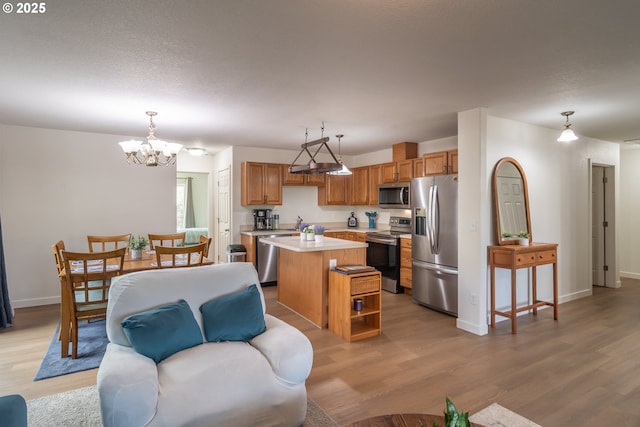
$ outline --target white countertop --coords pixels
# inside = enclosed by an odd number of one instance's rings
[[[241,228],[241,234],[252,236],[279,235],[289,235],[295,233],[299,233],[299,231],[296,231],[291,228],[279,228],[281,229],[267,230],[252,230],[254,229],[242,230]],[[378,228],[371,229],[367,228],[350,228],[343,226],[333,226],[327,225],[325,232],[350,232],[365,233],[375,231],[379,231],[388,230],[388,227],[383,226]]]
[[[334,250],[349,249],[365,248],[368,246],[366,243],[334,238],[330,238],[325,236],[322,242],[310,241],[304,241],[300,240],[299,236],[282,236],[284,237],[267,238],[261,239],[261,243],[271,244],[271,245],[296,252],[308,252]]]

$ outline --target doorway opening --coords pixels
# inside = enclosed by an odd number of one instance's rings
[[[201,234],[209,238],[209,174],[205,173],[189,172],[177,172],[176,177],[176,216],[177,232],[186,232],[185,245],[189,245],[198,244]]]
[[[592,285],[602,287],[617,287],[616,277],[615,229],[615,170],[613,166],[593,164],[591,170],[591,197],[592,219],[591,223],[592,233]]]

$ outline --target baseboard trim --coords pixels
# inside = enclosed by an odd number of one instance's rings
[[[632,279],[636,279],[640,280],[640,273],[628,272],[621,271],[620,273],[620,277],[628,278]]]
[[[52,297],[48,297],[28,299],[16,300],[11,300],[11,306],[14,308],[24,308],[38,306],[56,304],[60,304],[60,296],[54,296]]]
[[[456,326],[457,328],[474,334],[479,336],[488,335],[488,324],[474,324],[464,320],[458,318],[456,321]]]

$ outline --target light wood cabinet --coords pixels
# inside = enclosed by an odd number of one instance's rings
[[[251,262],[255,268],[256,262],[256,237],[244,234],[241,234],[241,244],[245,246],[246,250],[246,262]]]
[[[282,183],[284,185],[292,185],[290,186],[299,185],[320,186],[324,185],[325,179],[325,174],[293,174],[288,171],[289,165],[282,165],[282,176],[283,174]]]
[[[329,277],[328,318],[328,327],[330,331],[348,341],[354,341],[380,335],[381,331],[381,275],[379,271],[347,275],[331,270]],[[358,312],[354,308],[354,301],[357,297],[362,300],[362,308]]]
[[[413,178],[416,178],[425,176],[425,165],[424,167],[425,162],[423,157],[419,158],[413,159]]]
[[[325,236],[335,238],[346,240],[362,242],[366,242],[366,233],[362,232],[341,231],[339,232],[331,232],[327,231],[329,232],[325,232]]]
[[[257,205],[282,205],[282,165],[278,164],[249,162],[243,162],[241,166],[241,202],[242,206]]]
[[[400,249],[400,285],[407,289],[412,289],[412,243],[411,239],[407,238],[401,238],[400,241],[401,248]]]
[[[368,205],[370,196],[369,187],[369,166],[352,168],[352,184],[351,201],[353,205]]]
[[[446,151],[423,154],[425,175],[426,176],[453,174],[458,173],[458,150],[450,150]]]
[[[381,165],[382,169],[382,183],[409,182],[413,176],[413,159],[408,159],[400,161],[385,163]]]
[[[351,175],[325,175],[325,185],[318,188],[318,205],[349,205],[350,204]]]
[[[378,193],[378,187],[381,182],[382,184],[382,166],[379,164],[369,166],[369,184],[368,188],[369,194],[369,205],[377,206],[379,204]]]

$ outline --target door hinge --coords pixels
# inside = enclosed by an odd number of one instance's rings
[[[608,221],[603,221],[603,227],[608,227]]]
[[[608,265],[604,265],[603,268],[603,269],[605,272],[608,271]]]

